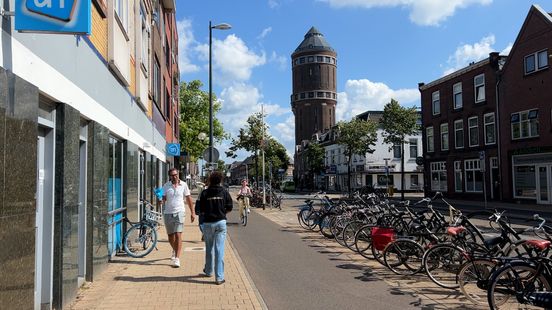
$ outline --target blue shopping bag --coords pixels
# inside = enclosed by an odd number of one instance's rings
[[[164,191],[163,193],[163,188],[161,187],[159,188],[154,189],[154,192],[158,199],[161,200],[163,197]]]

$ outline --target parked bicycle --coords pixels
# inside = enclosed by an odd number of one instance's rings
[[[124,221],[132,226],[125,232],[123,239],[123,250],[130,256],[136,258],[140,258],[149,254],[156,247],[158,239],[157,231],[159,226],[158,221],[162,220],[162,213],[155,211],[155,207],[147,200],[140,200],[140,204],[143,216],[140,222],[132,222],[125,217]]]

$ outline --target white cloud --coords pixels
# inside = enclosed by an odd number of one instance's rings
[[[509,55],[510,52],[513,46],[513,44],[514,43],[510,42],[505,49],[503,49],[500,53],[500,55],[505,55],[505,56]]]
[[[471,45],[469,44],[465,44],[458,47],[453,55],[449,56],[447,69],[444,71],[444,75],[447,75],[469,65],[469,63],[478,61],[488,57],[490,53],[495,50],[493,46],[495,42],[495,37],[492,33],[491,35],[484,37],[478,42]]]
[[[489,5],[493,0],[317,0],[328,3],[332,7],[338,8],[349,7],[359,7],[369,9],[379,7],[403,7],[411,9],[409,17],[411,21],[418,25],[431,26],[436,26],[454,14],[457,9],[465,8],[471,5]]]
[[[270,27],[263,29],[263,30],[259,36],[258,35],[257,39],[262,39],[266,37],[272,30],[272,27]]]
[[[213,39],[212,46],[212,62],[213,70],[219,71],[216,73],[217,77],[213,79],[213,83],[225,86],[229,86],[236,82],[243,82],[249,80],[251,76],[253,68],[266,64],[266,56],[263,52],[259,55],[248,48],[241,38],[232,34],[227,36],[224,40]],[[202,59],[208,59],[208,44],[204,44],[195,49],[202,55]]]
[[[272,9],[276,8],[276,7],[280,6],[280,5],[279,1],[275,0],[269,0],[268,2],[268,6]]]
[[[196,65],[191,62],[190,57],[190,53],[193,49],[192,46],[197,44],[194,38],[192,30],[192,24],[191,20],[184,19],[177,22],[177,28],[179,39],[178,45],[179,55],[179,68],[181,73],[186,73],[197,72],[200,68]]]
[[[283,144],[287,151],[288,155],[292,160],[295,149],[295,120],[294,115],[290,115],[284,122],[277,123],[273,128],[271,133],[279,142]]]
[[[279,70],[284,71],[288,65],[288,59],[285,57],[281,55],[279,55],[274,51],[270,54],[269,62],[278,64],[277,65]]]
[[[397,100],[401,105],[405,106],[418,102],[420,98],[420,94],[418,89],[402,89],[394,90],[385,84],[379,82],[375,82],[365,79],[359,80],[347,80],[345,87],[345,92],[338,93],[338,101],[336,109],[336,120],[348,120],[357,115],[368,110],[383,110],[383,107],[393,99]]]

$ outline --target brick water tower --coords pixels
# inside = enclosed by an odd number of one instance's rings
[[[323,35],[313,26],[306,34],[303,40],[292,55],[292,85],[291,105],[295,118],[295,145],[301,145],[303,140],[311,140],[313,135],[331,128],[335,123],[335,110],[337,101],[336,84],[337,55],[333,48],[328,44]]]

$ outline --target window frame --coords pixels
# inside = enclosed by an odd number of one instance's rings
[[[510,119],[511,137],[512,140],[519,140],[531,138],[539,137],[538,114],[538,109],[532,109],[528,110],[520,111],[511,113]],[[514,128],[516,124],[519,126],[519,137],[514,137]],[[523,124],[527,122],[527,129],[528,135],[523,137]],[[537,133],[534,135],[530,134],[533,132],[532,128]],[[513,121],[515,115],[517,115],[517,120]],[[534,116],[529,115],[533,112],[535,112]],[[524,115],[526,115],[526,119],[523,118]]]
[[[483,115],[484,125],[484,140],[485,145],[491,145],[496,144],[496,117],[494,112],[490,112]],[[487,137],[487,127],[490,127],[488,126],[492,126],[493,134],[493,140],[492,142],[488,142]],[[492,122],[487,122],[487,118],[488,116],[492,116]]]
[[[478,116],[473,116],[468,118],[468,142],[469,147],[474,147],[479,146],[479,141]],[[475,128],[475,134],[477,142],[476,144],[472,144],[472,129]],[[474,120],[475,118],[476,124],[475,126],[472,126],[470,123],[471,120]]]
[[[440,109],[440,91],[436,91],[432,93],[432,115],[439,115],[441,114]]]
[[[463,192],[463,179],[462,165],[462,161],[454,161],[454,178],[455,184],[454,186],[455,192]],[[459,180],[456,178],[459,177]]]
[[[414,159],[418,157],[418,139],[409,139],[409,158]],[[412,152],[413,148],[415,151],[416,152]]]
[[[455,143],[455,149],[463,149],[465,146],[464,135],[464,131],[463,120],[464,119],[454,120]],[[462,137],[461,142],[462,140],[462,144],[460,147],[458,144],[459,139],[457,139],[457,132],[460,131],[462,132]],[[461,124],[461,128],[459,129],[457,128],[456,124]]]
[[[441,124],[440,125],[440,137],[441,151],[448,151],[450,147],[449,142],[449,128],[448,123],[443,123]],[[446,142],[446,148],[444,147],[445,145],[445,140]],[[446,131],[443,130],[445,127]]]
[[[433,126],[428,126],[430,127],[426,127],[426,147],[428,154],[429,152],[433,152],[435,151],[434,146],[434,130]],[[430,143],[430,136],[431,138],[431,145]],[[429,133],[431,130],[431,136]],[[431,149],[430,147],[431,146]]]
[[[453,85],[453,109],[457,110],[462,108],[463,107],[462,90],[462,82],[458,82]],[[461,95],[459,97],[459,105],[457,99],[457,95]],[[459,86],[460,89],[459,90],[455,89]]]
[[[483,177],[483,173],[481,170],[481,160],[477,159],[468,159],[464,160],[464,172],[465,178],[464,182],[465,188],[465,192],[474,193],[483,193],[483,181],[484,183]],[[477,190],[475,185],[476,179],[475,177],[477,172],[481,173],[481,190]],[[469,186],[468,188],[468,174],[472,174],[473,178],[473,188],[472,190]]]
[[[438,191],[447,192],[448,186],[448,177],[446,167],[446,161],[440,161],[436,162],[430,162],[430,187],[432,191]],[[434,189],[434,186],[433,173],[437,173],[438,178],[437,183],[438,181],[438,187]],[[441,176],[444,176],[444,179],[441,179]]]
[[[548,49],[543,49],[524,56],[524,74],[527,75],[547,69],[549,67],[548,58]],[[533,66],[532,70],[528,70],[528,59],[529,59],[532,58],[533,60]],[[547,64],[541,65],[541,61],[542,59],[540,57],[542,53],[546,56],[543,58]]]
[[[474,77],[474,102],[476,103],[480,103],[485,101],[486,99],[485,84],[485,74],[483,73]],[[478,89],[481,88],[483,92],[482,91],[483,97],[482,95],[483,98],[478,100]],[[478,84],[477,83],[477,79],[479,78],[482,77],[482,83]]]
[[[147,24],[147,13],[143,1],[140,1],[140,11],[141,33],[141,40],[140,44],[141,52],[141,68],[146,76],[148,76],[149,68],[149,51],[150,33],[150,29]]]

